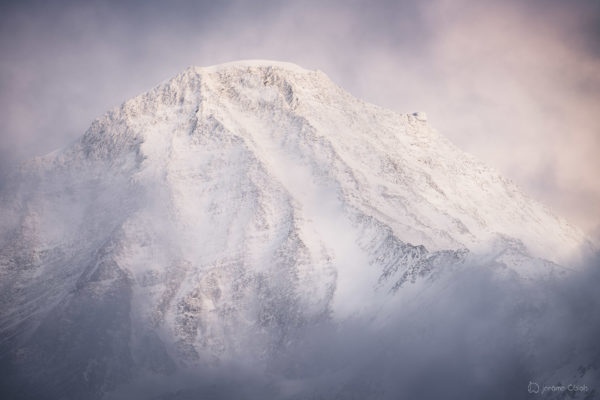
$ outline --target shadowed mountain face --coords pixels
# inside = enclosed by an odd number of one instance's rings
[[[460,151],[430,128],[423,112],[404,116],[357,100],[334,84],[323,74],[284,63],[250,61],[189,70],[97,119],[83,137],[67,148],[33,160],[14,172],[0,195],[0,346],[1,390],[12,398],[89,399],[112,398],[371,398],[480,396],[499,397],[527,395],[527,379],[567,379],[590,386],[598,376],[598,349],[592,346],[598,318],[589,316],[597,297],[588,285],[597,281],[596,264],[586,268],[579,259],[595,252],[580,231],[529,198],[493,170]],[[536,345],[538,339],[554,345],[562,356],[553,358]],[[585,323],[568,331],[580,341],[569,347],[562,325]],[[446,393],[425,382],[443,377]],[[473,383],[461,386],[455,382],[473,378]],[[570,301],[573,289],[583,298]],[[504,380],[504,389],[488,390]],[[550,312],[560,303],[563,314]]]

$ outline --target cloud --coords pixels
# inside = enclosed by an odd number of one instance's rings
[[[432,10],[432,25],[439,21],[447,26],[439,31],[444,35],[434,42],[435,63],[442,66],[442,75],[451,98],[447,110],[457,115],[469,115],[464,119],[448,117],[450,128],[456,132],[462,130],[466,134],[452,137],[463,147],[487,160],[534,194],[588,229],[593,227],[599,216],[594,206],[600,201],[600,192],[594,172],[600,169],[600,162],[595,155],[600,145],[600,124],[594,114],[600,106],[600,60],[590,48],[590,43],[574,28],[598,17],[582,15],[582,10],[569,6],[526,7],[508,3],[487,3],[457,11],[456,2]]]
[[[330,1],[284,2],[276,0],[208,2],[179,1],[171,2],[35,2],[3,3],[0,44],[3,56],[0,66],[0,168],[6,170],[9,163],[64,146],[84,132],[91,120],[126,99],[144,91],[193,64],[208,65],[244,58],[279,59],[322,70],[351,93],[367,100],[403,112],[426,110],[434,125],[458,145],[501,170],[531,194],[591,232],[600,223],[600,190],[595,173],[599,170],[600,128],[596,113],[600,106],[600,79],[599,6],[595,1],[465,1],[432,0],[423,2],[397,1]]]
[[[168,377],[154,375],[141,378],[111,394],[110,399],[140,397],[139,393],[153,394],[160,398],[190,399],[195,398],[267,398],[300,399],[311,398],[378,399],[417,398],[425,399],[462,398],[518,399],[531,397],[527,390],[529,382],[537,382],[540,387],[572,384],[589,389],[582,393],[568,393],[576,399],[592,395],[600,390],[600,353],[596,342],[600,331],[600,318],[596,311],[600,305],[600,264],[597,259],[561,280],[526,281],[487,266],[472,265],[441,275],[437,281],[419,287],[418,301],[410,301],[398,292],[393,312],[386,316],[356,317],[337,322],[329,321],[305,327],[288,338],[292,344],[268,361],[242,358],[213,367],[190,369]]]

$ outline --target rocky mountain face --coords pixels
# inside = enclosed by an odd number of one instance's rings
[[[2,390],[16,398],[137,398],[131,394],[150,381],[171,382],[161,389],[138,398],[188,398],[176,385],[186,386],[200,369],[206,376],[230,364],[249,366],[256,371],[274,371],[282,354],[303,342],[310,327],[367,317],[379,324],[408,302],[415,302],[421,289],[467,265],[476,264],[523,282],[569,275],[573,256],[593,249],[582,233],[530,198],[495,171],[462,152],[431,128],[423,113],[399,114],[355,99],[321,73],[285,63],[249,61],[204,68],[192,68],[100,117],[78,141],[63,149],[26,163],[11,175],[0,194],[0,360]],[[289,385],[271,397],[303,396]],[[236,396],[220,389],[207,389],[207,398]],[[384,398],[373,391],[360,398]]]

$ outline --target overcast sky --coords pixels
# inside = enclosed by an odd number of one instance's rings
[[[118,1],[29,1],[1,2],[0,11],[0,168],[6,169],[10,163],[64,146],[84,132],[92,120],[111,108],[178,73],[190,65],[204,66],[240,59],[272,59],[294,62],[309,69],[320,69],[357,97],[401,112],[426,111],[433,126],[465,150],[499,169],[529,193],[600,239],[600,101],[600,3],[596,0],[561,1],[557,0],[503,1],[428,0],[424,1],[172,1]]]

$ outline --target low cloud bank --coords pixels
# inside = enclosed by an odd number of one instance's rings
[[[107,398],[205,399],[257,399],[274,398],[297,399],[385,399],[411,398],[430,399],[448,398],[525,399],[540,396],[544,398],[597,398],[600,392],[600,290],[600,263],[597,257],[567,277],[557,280],[524,281],[515,275],[492,267],[470,266],[442,275],[432,283],[423,282],[418,301],[399,300],[387,317],[355,317],[340,323],[329,322],[307,327],[293,338],[288,346],[275,357],[266,361],[244,360],[215,368],[177,373],[171,376],[147,377],[120,389]]]

